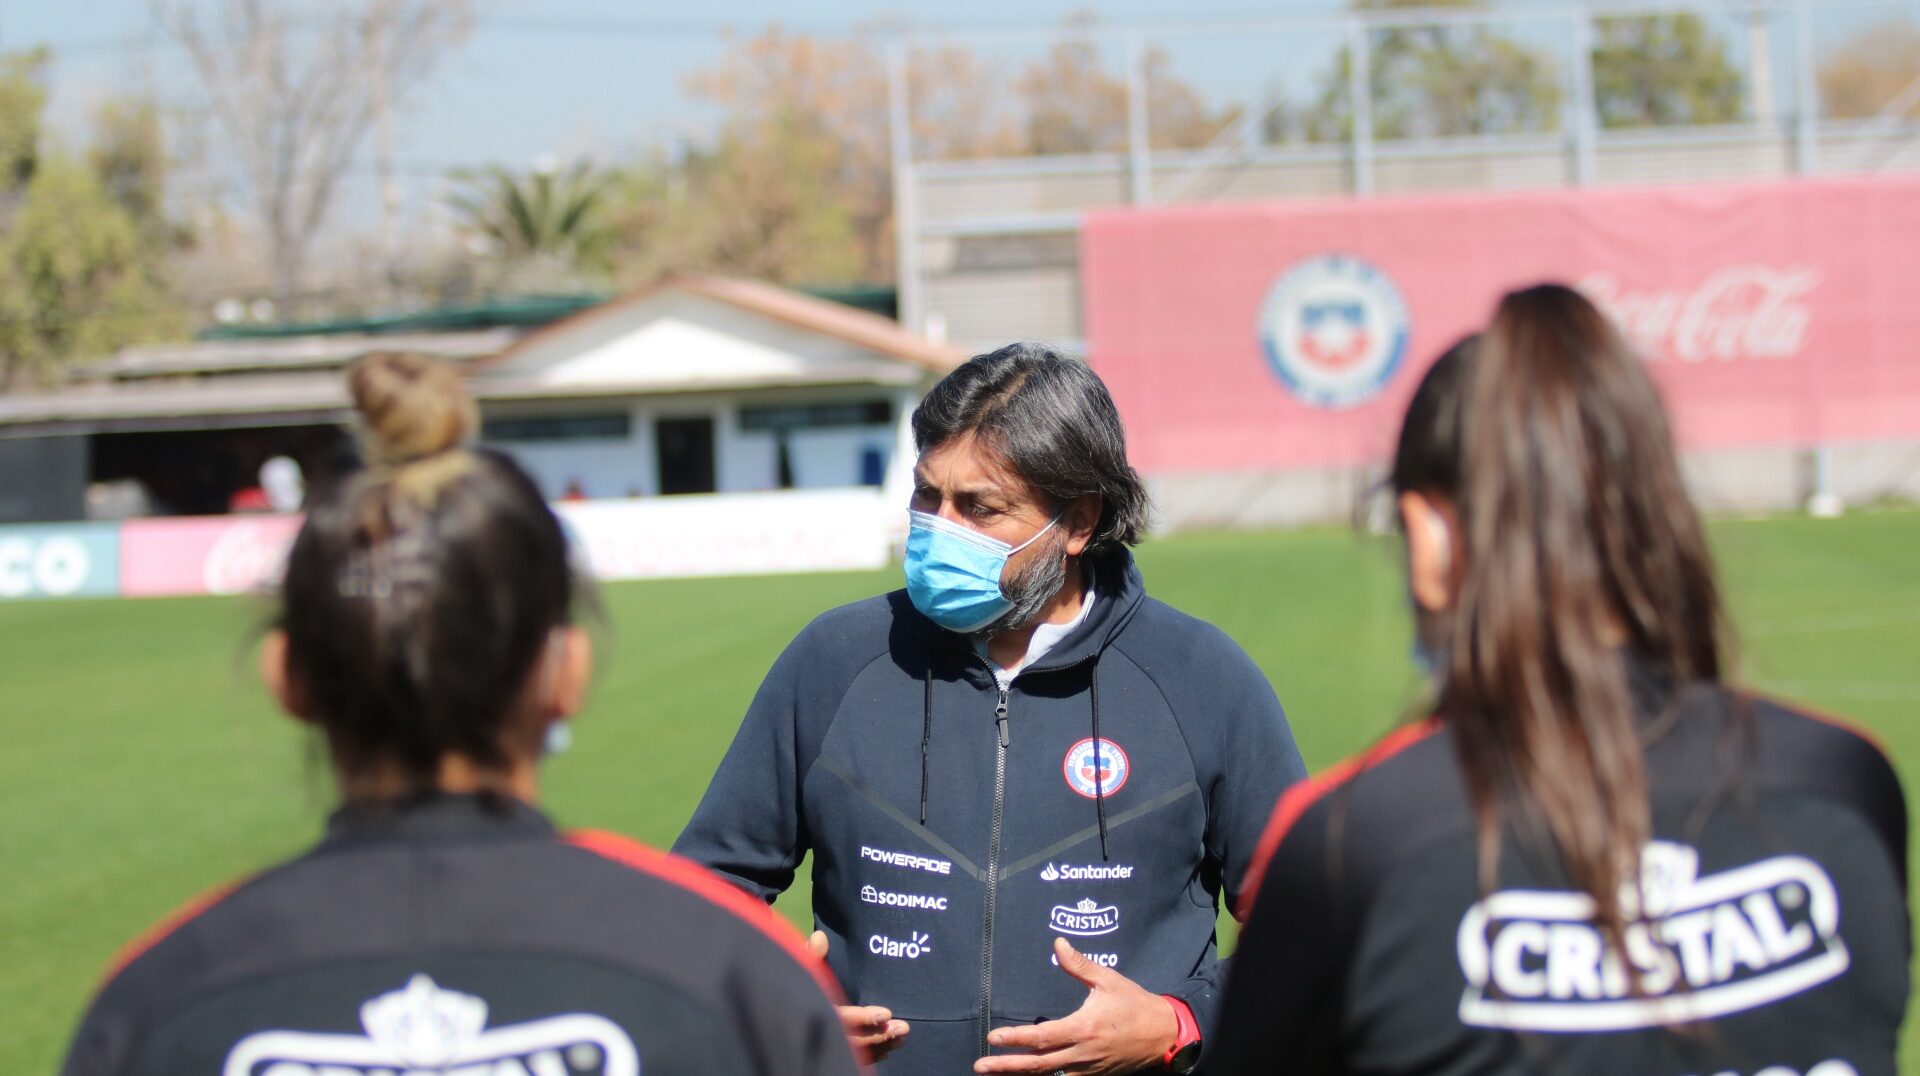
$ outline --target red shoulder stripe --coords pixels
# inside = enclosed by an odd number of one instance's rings
[[[1291,829],[1312,806],[1363,771],[1378,765],[1437,732],[1442,725],[1438,717],[1431,717],[1423,721],[1394,730],[1365,752],[1337,763],[1318,776],[1295,784],[1284,793],[1275,808],[1249,867],[1242,889],[1236,917],[1244,923],[1252,911],[1259,887],[1278,848]]]
[[[567,843],[690,891],[730,913],[767,936],[810,973],[835,1005],[845,1004],[844,993],[824,963],[809,952],[797,931],[768,905],[745,892],[723,878],[693,862],[610,832],[598,830],[575,830],[566,836]]]
[[[1851,720],[1811,706],[1805,703],[1756,693],[1748,696],[1755,700],[1768,701],[1788,712],[1837,729],[1865,742],[1891,763],[1892,756],[1877,733]]]
[[[110,981],[136,960],[171,935],[218,904],[242,885],[245,879],[231,882],[202,893],[175,910],[122,947],[109,964],[101,982]]]

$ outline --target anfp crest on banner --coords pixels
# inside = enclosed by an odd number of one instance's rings
[[[1334,410],[1354,407],[1374,397],[1392,378],[1404,361],[1410,331],[1406,304],[1390,278],[1369,263],[1345,254],[1322,254],[1295,264],[1274,283],[1261,309],[1259,330],[1264,350],[1277,376],[1294,395],[1312,407]]]

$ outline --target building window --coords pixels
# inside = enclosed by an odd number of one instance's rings
[[[888,426],[892,424],[894,412],[892,401],[880,400],[775,406],[744,406],[740,412],[740,429],[749,432],[779,432],[821,428]]]
[[[886,452],[884,447],[876,445],[868,445],[862,449],[860,457],[860,485],[874,487],[882,486],[885,480]]]
[[[606,412],[558,415],[487,418],[482,423],[482,440],[491,443],[521,443],[632,440],[632,415],[626,412]]]

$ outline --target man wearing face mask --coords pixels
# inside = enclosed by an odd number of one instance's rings
[[[1272,803],[1305,772],[1284,717],[1266,678],[1225,634],[1148,597],[1129,550],[1146,529],[1146,491],[1126,459],[1123,427],[1104,385],[1082,361],[1025,343],[974,358],[936,385],[912,417],[918,455],[904,590],[834,610],[812,622],[774,665],[676,850],[771,901],[811,851],[816,951],[822,951],[854,1003],[840,1011],[849,1033],[889,1073],[1191,1071],[1202,1055],[1224,975],[1213,937],[1218,906],[1233,907]]]

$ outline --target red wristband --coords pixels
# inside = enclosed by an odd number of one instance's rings
[[[1190,1045],[1201,1041],[1201,1033],[1191,1009],[1185,1001],[1172,995],[1161,995],[1170,1005],[1177,1020],[1177,1033],[1175,1041],[1162,1057],[1162,1066],[1171,1066],[1179,1052]]]

